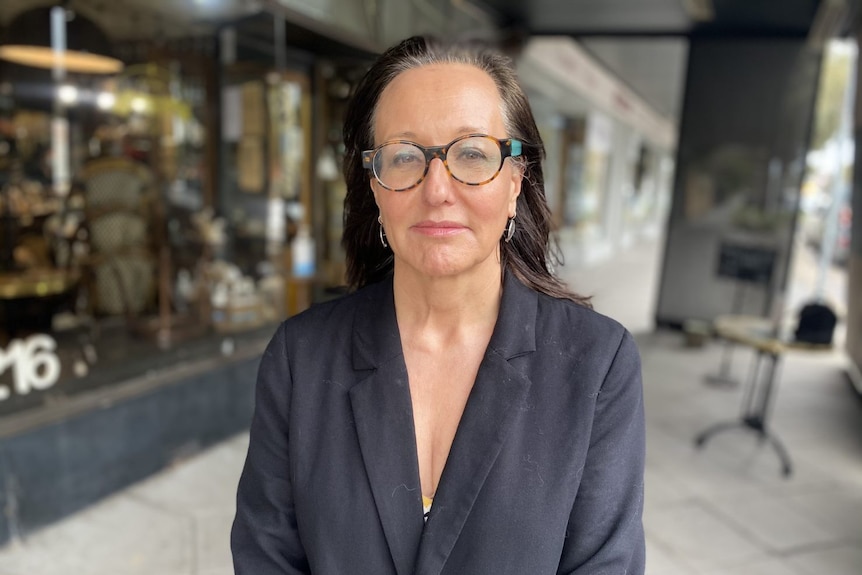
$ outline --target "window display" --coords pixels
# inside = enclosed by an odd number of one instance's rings
[[[0,59],[0,283],[0,416],[57,401],[88,389],[111,384],[211,350],[214,342],[263,330],[284,316],[283,244],[286,231],[284,206],[279,217],[232,218],[242,206],[215,192],[220,173],[218,158],[218,70],[215,35],[191,38],[115,41],[110,50],[121,66],[108,75],[68,69],[61,75]],[[303,159],[294,152],[302,141],[301,101],[305,95],[293,82],[248,84],[240,96],[248,103],[235,164],[241,180],[237,194],[269,199],[298,200]],[[271,131],[269,116],[283,118],[284,130]]]
[[[120,1],[81,15],[102,31],[99,53],[115,62],[112,70],[38,68],[0,58],[0,416],[66,400],[81,392],[166,369],[190,359],[216,357],[246,337],[250,342],[270,333],[274,324],[319,300],[342,293],[344,259],[340,244],[344,184],[341,175],[341,119],[346,98],[368,63],[365,55],[295,26],[285,36],[284,21],[266,11],[245,14],[231,23],[170,25],[142,7],[128,19]],[[57,9],[71,20],[75,3]],[[0,17],[11,17],[3,4]],[[49,20],[36,24],[50,30]]]

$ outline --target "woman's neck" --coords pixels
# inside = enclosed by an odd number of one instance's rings
[[[490,334],[496,323],[502,291],[502,272],[499,266],[483,273],[461,274],[454,276],[427,278],[399,270],[396,264],[393,278],[395,305],[399,328],[403,336],[409,337],[422,335],[422,339],[429,337],[442,342],[456,340],[477,330]]]

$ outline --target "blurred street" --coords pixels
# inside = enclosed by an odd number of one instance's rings
[[[380,55],[422,51],[418,36],[492,47],[511,62],[520,90],[494,72],[508,144],[498,149],[531,161],[541,143],[544,170],[523,187],[519,206],[531,206],[538,191],[559,231],[560,278],[633,333],[642,355],[647,434],[645,515],[648,575],[862,575],[862,180],[861,176],[862,93],[857,49],[862,32],[862,0],[642,0],[527,2],[508,0],[111,0],[1,0],[0,5],[0,575],[226,575],[233,572],[229,542],[238,479],[245,459],[257,362],[278,321],[342,293],[355,237],[356,202],[368,204],[366,175],[384,186],[376,151],[360,179],[341,172],[357,152],[376,145],[381,120],[421,148],[464,137],[464,123],[448,124],[461,107],[440,96],[430,110],[401,96],[390,123],[382,98],[362,96],[379,75],[367,73]],[[709,336],[726,326],[728,314],[772,315],[782,334],[747,316],[735,347]],[[476,135],[504,136],[495,124],[467,122]],[[757,380],[753,367],[763,358],[777,370]],[[380,202],[379,239],[385,243],[386,202]],[[809,307],[798,338],[793,335],[802,308],[812,303],[828,305]],[[478,217],[485,213],[475,198],[464,205]],[[398,71],[380,76],[382,94]],[[717,423],[722,432],[696,444]],[[833,330],[833,346],[816,347]],[[763,398],[761,411],[741,409]]]
[[[651,307],[654,303],[660,241],[654,240],[638,243],[612,259],[564,270],[564,277],[580,291],[593,294],[596,309],[619,319],[635,333],[642,353],[648,435],[645,518],[649,575],[858,575],[862,570],[862,403],[844,379],[841,353],[790,353],[783,366],[774,414],[774,430],[787,446],[796,469],[790,480],[781,477],[775,453],[750,433],[735,431],[716,436],[701,452],[693,447],[693,437],[707,425],[736,417],[742,389],[706,386],[702,378],[718,368],[722,346],[713,343],[701,348],[684,348],[680,334],[652,331]],[[247,435],[241,434],[107,499],[82,512],[0,550],[0,575],[229,575],[232,571],[228,539],[234,508],[234,493],[247,446]],[[804,300],[811,277],[808,253],[797,253],[797,278],[790,290]],[[733,372],[743,379],[751,354],[741,350],[734,355]]]

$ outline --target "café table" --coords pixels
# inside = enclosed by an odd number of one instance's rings
[[[754,432],[762,442],[768,442],[778,455],[783,476],[790,477],[793,470],[791,458],[784,444],[768,426],[770,411],[775,401],[780,363],[785,353],[792,350],[821,351],[833,349],[830,345],[820,345],[797,341],[785,334],[768,318],[744,315],[728,315],[715,318],[714,331],[719,338],[731,343],[751,348],[755,353],[754,365],[749,375],[742,402],[741,415],[737,418],[710,426],[698,434],[695,439],[695,447],[702,448],[714,435],[728,430],[740,428]]]

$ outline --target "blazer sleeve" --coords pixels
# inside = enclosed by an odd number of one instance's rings
[[[231,533],[231,547],[236,575],[294,575],[310,573],[306,556],[299,538],[291,486],[291,470],[288,452],[288,429],[291,387],[292,383],[285,342],[285,328],[283,323],[265,350],[260,365],[256,385],[254,414],[251,426],[248,453],[238,486],[236,514]]]
[[[642,520],[644,487],[645,431],[640,358],[632,336],[625,330],[613,361],[598,392],[589,447],[579,489],[569,519],[567,535],[558,572],[571,575],[642,575],[645,570],[645,544]]]

